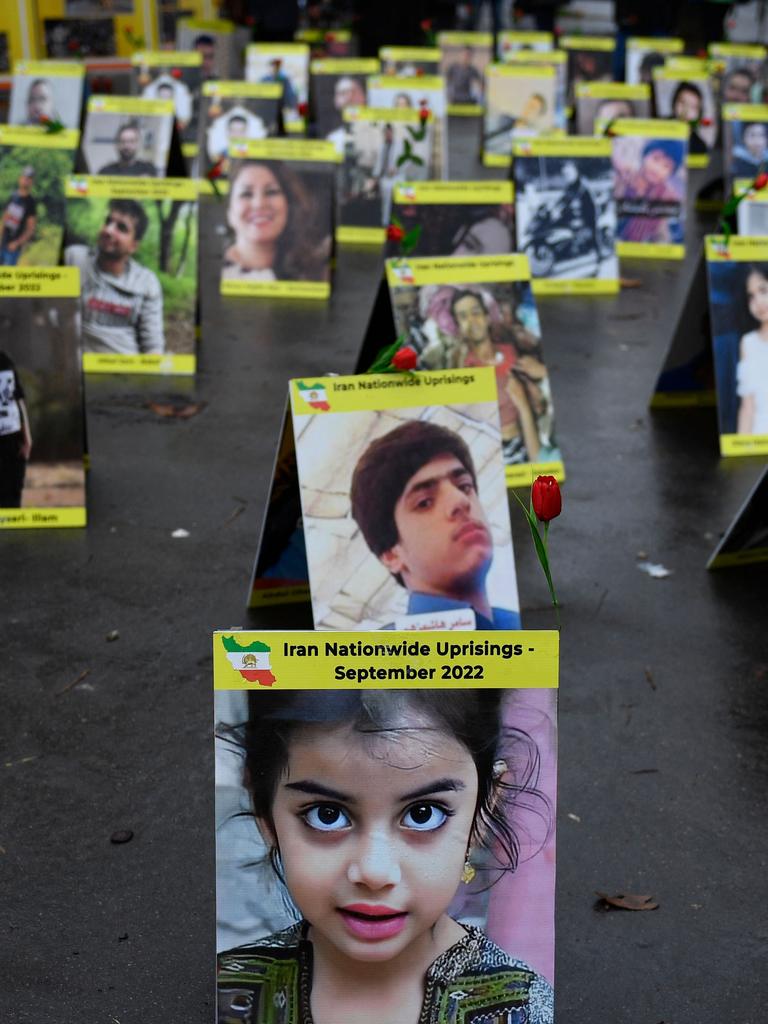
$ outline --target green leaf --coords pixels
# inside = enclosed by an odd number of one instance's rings
[[[404,336],[400,335],[394,342],[380,350],[373,362],[366,372],[367,374],[390,372],[394,372],[391,365],[392,359],[404,342]]]
[[[417,225],[407,232],[401,242],[401,251],[406,255],[411,253],[418,243],[422,232],[422,225]]]

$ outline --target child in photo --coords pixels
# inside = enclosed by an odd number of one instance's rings
[[[680,243],[683,239],[682,219],[685,182],[685,146],[682,141],[673,139],[644,139],[627,137],[615,140],[613,160],[616,177],[616,192],[618,221],[617,236],[620,241],[661,244]]]
[[[764,167],[768,153],[768,122],[761,121],[757,122],[731,123],[731,130],[734,143],[729,168],[730,176],[735,179],[742,178],[754,179]]]
[[[297,924],[256,942],[219,955],[218,1022],[330,1024],[384,1020],[407,1024],[445,1024],[453,1020],[514,1024],[553,1024],[553,992],[547,980],[490,940],[478,926],[460,923],[448,914],[458,891],[480,870],[490,886],[516,868],[531,814],[549,830],[552,808],[539,786],[539,750],[529,735],[515,721],[516,695],[497,690],[271,692],[250,693],[248,722],[219,732],[241,755],[253,814],[273,868],[295,909]]]
[[[746,290],[749,312],[760,326],[741,337],[739,349],[739,359],[736,370],[737,393],[739,398],[737,433],[751,435],[768,435],[768,263],[750,265],[746,280]]]

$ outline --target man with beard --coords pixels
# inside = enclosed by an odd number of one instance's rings
[[[140,128],[137,121],[128,121],[120,127],[115,138],[115,144],[119,159],[114,162],[104,165],[97,173],[101,175],[141,176],[157,176],[157,169],[154,164],[136,159],[140,146]]]

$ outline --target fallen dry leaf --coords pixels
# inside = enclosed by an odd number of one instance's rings
[[[601,901],[614,908],[636,911],[654,910],[658,908],[659,904],[654,901],[652,895],[628,894],[621,894],[611,895],[597,891],[596,894]]]
[[[187,403],[182,405],[169,402],[164,403],[158,402],[147,402],[145,406],[157,415],[166,418],[172,418],[187,419],[196,415],[204,409],[206,404],[205,402],[195,403]]]
[[[626,289],[634,289],[642,287],[642,280],[635,278],[625,278],[621,277],[620,280],[620,287]]]

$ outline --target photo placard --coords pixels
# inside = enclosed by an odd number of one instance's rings
[[[175,127],[175,109],[171,100],[151,100],[134,97],[118,97],[95,95],[89,98],[82,142],[83,170],[92,175],[143,177],[164,177],[174,169],[178,175],[183,170],[178,165],[174,168],[172,158]]]
[[[488,32],[461,32],[443,31],[438,34],[437,41],[441,52],[440,73],[445,80],[448,115],[469,116],[479,115],[483,113],[485,70],[493,58],[493,34]]]
[[[730,236],[706,236],[706,254],[720,439],[720,453],[724,456],[768,455],[768,237]]]
[[[219,177],[226,178],[229,172],[229,149],[236,140],[257,140],[281,135],[283,86],[275,82],[262,83],[216,80],[203,83],[198,144],[201,178],[205,179],[213,167],[217,167]]]
[[[528,485],[539,472],[564,480],[564,467],[556,435],[554,408],[548,371],[542,355],[540,323],[531,284],[528,261],[525,255],[512,254],[504,256],[388,259],[386,267],[396,333],[418,356],[418,369],[429,370],[493,367],[497,381],[503,463],[507,487]]]
[[[462,640],[452,631],[387,633],[225,630],[213,634],[214,686],[217,966],[218,1020],[235,1021],[245,1006],[253,1024],[269,1024],[275,1005],[296,1008],[295,1020],[310,1020],[327,954],[333,955],[336,983],[329,996],[339,1020],[367,1014],[366,989],[360,985],[360,967],[373,958],[387,972],[389,992],[402,1008],[406,984],[397,964],[408,964],[407,991],[423,1021],[528,1020],[553,1024],[553,1002],[558,636],[553,630],[497,632],[493,641]],[[414,960],[423,968],[423,990],[412,993]],[[360,833],[377,837],[376,857],[366,854]],[[381,904],[381,872],[385,872],[386,905]],[[355,1006],[347,1010],[345,997],[354,989]],[[280,846],[280,882],[273,867]]]
[[[555,129],[556,77],[554,68],[545,64],[490,64],[486,70],[486,105],[483,124],[482,161],[486,167],[506,167],[510,166],[513,143],[516,139],[550,133]]]
[[[297,30],[294,34],[294,41],[306,44],[310,47],[310,55],[312,60],[319,59],[348,58],[352,56],[353,46],[353,38],[351,30],[335,27],[331,28],[305,27]]]
[[[500,255],[513,252],[514,246],[514,187],[510,181],[485,180],[481,181],[441,181],[409,182],[395,185],[392,210],[408,236],[416,229],[418,237],[411,256],[455,256]],[[388,242],[387,256],[396,256],[399,243]]]
[[[43,127],[0,126],[0,266],[55,267],[60,262],[65,216],[64,178],[73,171],[80,133],[72,129],[48,134]]]
[[[220,294],[313,299],[326,299],[330,296],[335,217],[335,174],[340,158],[335,145],[328,140],[266,139],[232,143],[229,153],[230,159],[228,200],[224,213],[227,231],[222,258]]]
[[[584,82],[611,82],[614,77],[613,71],[614,53],[616,46],[616,39],[610,36],[562,35],[558,42],[559,47],[568,53],[568,102],[570,106],[574,105],[576,84]]]
[[[135,0],[109,0],[108,5],[101,0],[35,0],[34,5],[27,0],[23,0],[25,6],[34,8],[38,23],[38,29],[44,53],[51,58],[71,58],[73,54],[83,59],[108,56],[131,57],[139,40],[145,41],[139,44],[152,49],[160,44],[157,5]]]
[[[59,122],[67,129],[79,130],[80,126],[84,79],[84,65],[75,61],[39,60],[16,61],[13,67],[9,116],[9,125],[36,126]]]
[[[0,450],[0,529],[28,528],[81,527],[86,525],[83,398],[79,350],[79,277],[77,269],[60,267],[40,268],[2,266],[0,270]]]
[[[726,193],[730,194],[737,179],[746,179],[751,182],[764,170],[768,159],[768,104],[737,104],[725,103],[722,108],[723,132],[723,164],[727,184]]]
[[[290,496],[291,463],[287,453],[294,449],[301,519],[284,518],[273,526],[271,521],[280,504],[270,500],[251,589],[251,604],[267,604],[274,588],[281,594],[284,581],[299,582],[300,552],[305,552],[315,628],[323,629],[435,629],[435,615],[449,629],[519,628],[519,606],[502,456],[496,374],[490,366],[432,372],[301,379],[290,382],[291,438],[282,440],[282,493]],[[432,500],[421,503],[419,495],[429,492]]]
[[[518,140],[513,147],[513,177],[515,188],[515,219],[518,250],[528,256],[535,294],[617,294],[619,290],[619,267],[616,246],[617,219],[614,193],[615,181],[610,138],[571,137]]]
[[[248,82],[256,84],[278,84],[282,90],[282,108],[284,128],[288,135],[303,135],[305,131],[309,91],[309,70],[310,52],[307,43],[275,43],[259,42],[249,44],[246,49],[245,77]]]
[[[656,113],[659,118],[675,119],[690,128],[687,165],[692,168],[707,168],[709,161],[709,155],[717,140],[717,123],[712,82],[708,71],[683,71],[673,65],[654,69],[654,96]]]
[[[376,75],[368,78],[368,104],[373,107],[401,109],[417,111],[426,110],[433,116],[431,122],[433,143],[428,178],[448,178],[448,133],[447,104],[445,92],[445,79],[441,76],[390,76]]]
[[[669,56],[682,54],[686,45],[682,38],[668,37],[629,37],[626,42],[625,69],[625,79],[628,84],[645,84],[652,87],[654,68],[664,66]]]
[[[181,139],[184,156],[191,161],[197,154],[197,143],[199,108],[201,94],[203,58],[199,51],[187,52],[146,51],[133,54],[131,59],[134,74],[133,87],[135,93],[146,99],[173,101],[177,126]]]
[[[342,58],[314,60],[310,61],[310,101],[315,136],[319,139],[325,139],[333,143],[341,156],[345,137],[343,113],[346,108],[362,106],[387,106],[367,97],[367,76],[378,74],[381,65],[377,58]]]
[[[619,118],[651,117],[651,87],[646,84],[631,85],[624,83],[602,82],[581,82],[575,86],[576,118],[576,130],[579,135],[590,135],[594,133],[596,121],[609,122]]]
[[[685,224],[686,214],[688,125],[674,120],[648,119],[619,119],[611,125],[613,164],[616,175],[615,192],[617,204],[617,251],[620,257],[683,259],[685,254]]]
[[[711,59],[715,75],[717,91],[721,103],[759,103],[765,100],[763,93],[765,84],[768,49],[764,45],[736,43],[715,42],[708,45],[708,53]]]
[[[241,69],[237,54],[235,23],[226,19],[181,18],[176,22],[176,51],[198,52],[201,57],[201,77],[203,82],[219,79],[227,80],[241,73]]]
[[[67,200],[64,263],[80,269],[81,289],[83,369],[88,373],[195,374],[197,286],[198,203],[197,183],[188,179],[75,176],[68,178],[65,189]]]
[[[424,123],[418,112],[411,109],[361,107],[344,110],[344,118],[347,135],[344,145],[344,157],[338,178],[338,224],[335,237],[339,243],[383,243],[392,213],[393,192],[401,182],[422,180],[428,176],[433,143],[432,134],[432,119]]]
[[[753,179],[735,179],[733,186],[734,194],[740,194],[747,193],[738,205],[736,213],[737,219],[738,234],[749,236],[768,236],[768,200],[762,190],[751,190]]]
[[[570,115],[567,103],[567,55],[565,51],[555,49],[546,51],[528,50],[517,50],[509,51],[503,58],[505,63],[521,66],[532,65],[553,67],[555,74],[555,95],[554,128],[564,134],[567,133]]]

